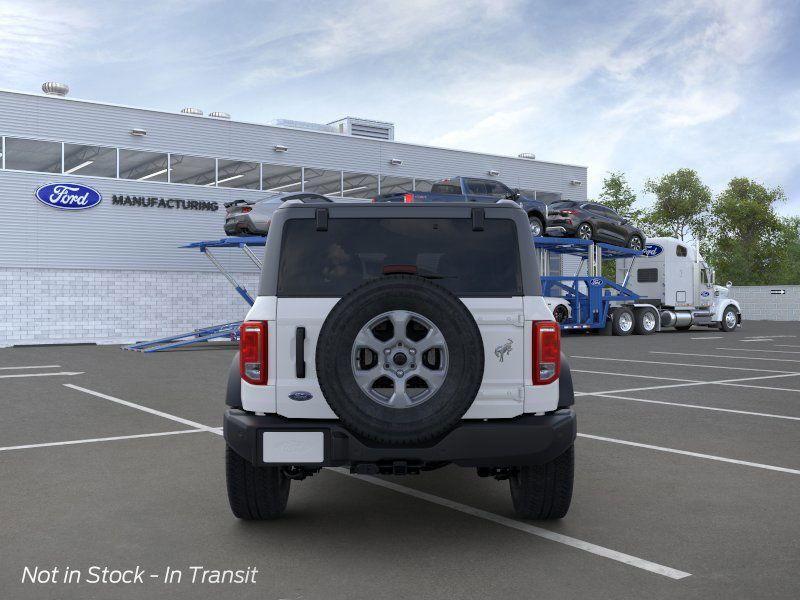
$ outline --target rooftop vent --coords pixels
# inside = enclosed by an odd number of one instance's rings
[[[267,123],[270,125],[290,128],[329,133],[336,133],[337,129],[331,125],[309,122],[285,119],[276,119]]]
[[[330,123],[330,125],[334,126],[337,132],[357,137],[361,137],[391,141],[394,140],[394,124],[387,122],[383,122],[351,117],[347,117]]]
[[[518,154],[518,157],[524,159],[531,160],[535,160],[536,158],[535,154],[527,152],[523,152],[523,153]]]
[[[202,116],[204,112],[200,109],[192,107],[188,107],[181,109],[180,113],[197,116]]]
[[[66,84],[54,82],[46,82],[42,84],[42,89],[45,94],[56,96],[65,97],[69,92],[69,86]]]
[[[216,111],[209,113],[209,117],[220,119],[228,119],[228,121],[231,117],[230,113],[218,111]]]

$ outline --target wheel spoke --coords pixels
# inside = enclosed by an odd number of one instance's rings
[[[406,343],[406,334],[408,322],[411,317],[411,312],[400,310],[394,310],[389,315],[389,319],[393,326],[394,331],[393,338],[395,340],[400,340]]]
[[[437,391],[444,381],[447,373],[446,368],[435,369],[431,369],[423,365],[422,364],[417,375],[426,382],[431,392]]]
[[[363,389],[371,389],[376,381],[377,381],[382,374],[377,363],[375,366],[369,369],[363,370],[354,369],[353,375],[357,384]]]
[[[404,379],[399,377],[394,380],[394,392],[388,400],[389,405],[394,408],[404,408],[412,405],[412,400],[407,393]]]
[[[354,344],[354,348],[367,348],[380,355],[381,349],[383,345],[375,336],[371,329],[365,327],[360,331],[355,340]]]
[[[441,332],[436,328],[430,328],[428,332],[424,338],[418,342],[414,343],[419,353],[424,353],[433,348],[441,348],[445,347],[445,339]]]

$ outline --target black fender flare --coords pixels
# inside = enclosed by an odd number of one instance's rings
[[[565,354],[561,351],[561,361],[559,379],[559,396],[558,409],[566,408],[574,405],[574,390],[570,367]]]
[[[242,408],[241,395],[241,382],[239,360],[239,352],[237,351],[233,357],[229,371],[226,390],[226,405],[233,408]]]
[[[528,216],[535,216],[541,220],[543,227],[547,227],[546,219],[544,215],[536,209],[532,209],[527,212]]]

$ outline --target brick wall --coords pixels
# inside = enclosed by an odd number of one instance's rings
[[[21,344],[94,342],[99,343],[120,343],[166,336],[209,325],[242,320],[249,308],[222,274],[206,272],[39,269],[0,269],[0,347]],[[254,273],[235,273],[235,277],[252,295],[256,295],[258,275]]]
[[[773,286],[735,286],[731,288],[731,296],[740,303],[744,320],[800,321],[800,286],[795,285],[789,286],[775,285]],[[772,294],[771,290],[785,290],[786,294]]]

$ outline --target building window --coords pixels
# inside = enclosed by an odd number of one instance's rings
[[[219,159],[218,164],[218,175],[217,186],[222,187],[252,189],[258,190],[260,185],[260,167],[259,163],[228,160]]]
[[[302,190],[302,169],[298,167],[267,164],[262,164],[262,190],[273,192],[298,192]]]
[[[66,143],[64,147],[64,174],[70,174],[96,176],[113,178],[117,178],[117,148],[70,144]]]
[[[163,153],[141,151],[121,149],[119,152],[119,177],[125,179],[158,182],[168,182],[168,155]]]
[[[436,181],[427,179],[414,179],[414,191],[426,192],[430,192],[432,187]]]
[[[52,142],[5,137],[5,169],[33,171],[49,173],[61,173],[62,159],[62,143]]]
[[[413,179],[411,178],[398,177],[394,176],[382,176],[380,179],[380,194],[404,193],[413,191]]]
[[[304,168],[304,191],[326,195],[341,196],[341,171],[333,171],[320,169]]]
[[[170,154],[170,182],[175,183],[210,186],[214,186],[216,179],[216,160],[212,158],[189,156],[190,155]]]
[[[378,193],[378,177],[375,175],[343,172],[343,187],[342,194],[344,197],[357,198],[374,198]]]

